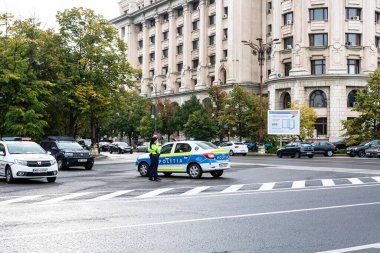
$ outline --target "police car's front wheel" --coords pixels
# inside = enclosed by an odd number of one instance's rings
[[[223,170],[219,170],[217,171],[213,171],[209,173],[215,178],[218,178],[223,175]]]
[[[201,167],[197,164],[193,163],[194,164],[190,164],[188,170],[188,174],[189,174],[191,178],[196,179],[202,178],[201,177],[203,172],[202,171]]]
[[[147,177],[148,175],[148,169],[149,165],[147,163],[143,162],[139,164],[138,169],[139,172],[142,177]]]

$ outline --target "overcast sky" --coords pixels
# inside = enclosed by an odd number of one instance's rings
[[[36,17],[42,24],[42,28],[57,28],[55,16],[57,11],[61,11],[75,7],[82,7],[89,8],[94,10],[96,14],[102,15],[109,20],[119,16],[119,9],[118,2],[121,0],[0,0],[0,13],[8,12],[13,14],[17,18],[21,18],[23,19],[31,17]]]

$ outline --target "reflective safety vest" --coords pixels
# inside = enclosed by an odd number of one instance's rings
[[[151,154],[155,155],[159,155],[161,151],[161,145],[157,144],[154,144],[150,145],[149,143],[148,148],[148,152]]]

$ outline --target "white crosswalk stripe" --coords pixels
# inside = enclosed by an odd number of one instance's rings
[[[1,206],[13,203],[21,202],[25,201],[32,200],[36,199],[42,196],[43,195],[35,195],[33,196],[29,196],[21,197],[0,202],[0,206]]]
[[[52,204],[60,202],[66,200],[73,199],[86,195],[90,194],[90,192],[85,192],[83,193],[74,193],[55,198],[40,202],[35,203],[38,204]]]
[[[378,182],[380,182],[380,176],[378,177],[373,177],[371,178]]]
[[[211,187],[209,186],[206,186],[202,187],[197,187],[185,192],[185,193],[180,194],[186,196],[196,195],[204,191],[209,188]]]
[[[294,181],[292,185],[292,188],[305,188],[305,181]]]
[[[223,193],[231,193],[236,192],[241,189],[244,185],[242,184],[238,184],[240,185],[232,185],[227,188],[226,189],[221,192]]]
[[[272,190],[275,185],[275,183],[264,183],[259,189],[259,191],[268,190]]]
[[[333,180],[331,179],[322,179],[321,182],[322,180],[322,185],[325,186],[335,186],[335,184]]]
[[[125,194],[135,191],[133,190],[120,190],[122,191],[118,191],[104,195],[94,198],[87,200],[90,201],[101,201],[111,199]]]
[[[348,179],[351,183],[356,185],[357,184],[363,184],[363,183],[360,179],[356,178],[348,178]]]
[[[137,198],[148,198],[157,196],[165,192],[167,192],[173,189],[174,188],[161,188],[163,189],[159,189],[152,191],[149,192],[136,197]]]

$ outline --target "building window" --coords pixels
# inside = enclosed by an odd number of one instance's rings
[[[179,8],[178,10],[177,8],[177,17],[182,17],[183,15],[183,8]]]
[[[149,73],[149,77],[152,78],[153,78],[155,74],[154,70],[150,70]]]
[[[150,53],[150,60],[152,63],[155,59],[155,53]]]
[[[163,58],[167,58],[168,56],[168,49],[164,49],[162,52]]]
[[[151,36],[150,38],[150,42],[151,44],[155,44],[155,36]]]
[[[353,59],[349,59],[348,58],[347,63],[348,74],[359,74],[359,60]]]
[[[193,50],[198,50],[199,48],[199,40],[195,40],[191,42],[193,43],[192,44]]]
[[[325,74],[325,60],[323,59],[319,59],[321,60],[312,60],[311,63],[311,74],[314,75],[320,75]]]
[[[214,4],[215,2],[215,0],[209,0],[208,3],[210,5]]]
[[[293,47],[293,37],[288,37],[283,39],[284,43],[284,49],[292,49]]]
[[[163,33],[163,40],[165,40],[163,41],[168,40],[169,36],[168,38],[169,34],[169,33],[170,32],[166,31],[164,32]]]
[[[209,25],[212,26],[210,25],[215,25],[216,16],[214,15],[210,16],[209,17]]]
[[[285,25],[289,25],[293,24],[293,12],[288,12],[290,13],[283,14],[284,24]]]
[[[291,107],[291,97],[289,93],[287,92],[286,92],[283,97],[283,109],[287,109]]]
[[[139,56],[138,58],[138,62],[141,66],[143,62],[143,57],[141,56]]]
[[[215,45],[215,35],[211,35],[210,37],[209,35],[209,45]]]
[[[375,22],[376,24],[380,24],[380,12],[375,12]]]
[[[143,47],[143,42],[144,41],[140,40],[138,42],[138,47],[139,49]]]
[[[228,50],[223,50],[223,55],[224,59],[227,59],[228,55]]]
[[[228,16],[228,7],[224,7],[224,15],[227,16]]]
[[[270,14],[272,10],[272,2],[268,2],[267,5],[267,13]]]
[[[311,9],[309,10],[310,20],[313,21],[319,21],[328,20],[328,9],[326,8],[314,8],[316,9]]]
[[[349,46],[360,46],[361,44],[361,34],[349,33],[347,34],[346,35],[346,45]]]
[[[177,36],[182,36],[183,34],[183,26],[179,26],[181,27],[177,27]]]
[[[155,27],[155,20],[154,19],[150,19],[149,22],[149,26],[150,28]]]
[[[198,6],[199,8],[199,1],[195,1],[197,2],[192,2],[191,6],[192,4],[192,10],[195,11],[199,9]]]
[[[178,63],[177,66],[177,71],[180,72],[182,71],[183,67],[183,63]]]
[[[168,22],[169,21],[169,17],[168,13],[166,13],[162,15],[162,18],[164,22]]]
[[[183,52],[183,45],[181,44],[182,45],[178,45],[177,48],[177,54],[182,54]]]
[[[376,37],[375,40],[375,44],[377,48],[380,48],[380,37]]]
[[[357,94],[357,90],[353,90],[348,94],[347,101],[347,107],[353,107],[357,106],[357,100],[356,102]]]
[[[224,28],[226,29],[223,29],[223,40],[227,40],[228,38],[228,28]]]
[[[199,29],[199,20],[194,21],[192,23],[192,27],[193,31],[194,31]]]
[[[194,59],[193,61],[192,59],[192,65],[193,69],[196,69],[197,68],[199,64],[199,60],[198,59]]]
[[[215,55],[211,55],[213,56],[209,56],[209,62],[211,65],[215,65],[216,59]]]
[[[315,123],[314,127],[317,131],[317,135],[327,135],[327,118],[325,117],[321,118],[318,118]]]
[[[323,91],[319,90],[315,90],[317,91],[313,91],[310,96],[310,101],[309,106],[311,107],[318,108],[322,108],[327,107],[327,100],[326,95]]]
[[[272,32],[272,25],[270,24],[268,25],[267,26],[267,35],[270,36]]]
[[[326,47],[328,44],[328,34],[326,33],[322,33],[324,34],[311,34],[309,35],[310,45],[312,47]]]
[[[125,27],[121,27],[121,37],[124,38],[125,36]]]
[[[288,62],[284,63],[284,74],[285,76],[289,76],[290,75],[290,71],[292,67],[292,63],[291,62]]]
[[[162,75],[166,75],[168,72],[168,67],[166,66],[162,68]]]
[[[346,8],[346,19],[349,20],[360,20],[361,18],[361,9],[359,8]]]
[[[138,31],[141,32],[143,31],[143,24],[141,23],[139,24],[138,25]]]

